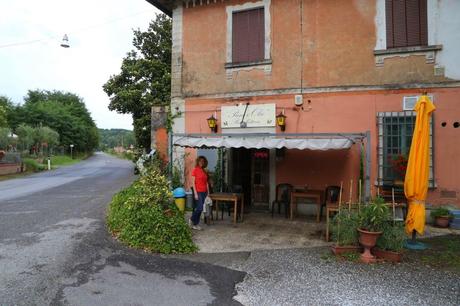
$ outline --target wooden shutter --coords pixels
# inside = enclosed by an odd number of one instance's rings
[[[386,34],[387,48],[392,48],[394,47],[393,30],[394,32],[393,25],[393,0],[386,0],[385,4],[386,20]]]
[[[427,0],[419,0],[420,2],[420,45],[428,46],[428,29],[427,14],[428,16],[427,9]]]
[[[259,8],[250,10],[233,13],[232,46],[232,60],[235,63],[262,61],[264,58],[265,30],[264,15],[264,8]]]
[[[406,0],[393,0],[393,47],[403,47],[407,45],[406,10]]]
[[[386,0],[386,24],[387,44],[387,48],[415,46],[427,45],[427,4],[426,0]]]

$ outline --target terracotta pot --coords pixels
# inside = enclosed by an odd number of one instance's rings
[[[438,227],[443,228],[447,228],[449,225],[450,218],[447,216],[440,216],[435,218],[435,223]]]
[[[387,250],[383,250],[378,248],[374,248],[373,247],[372,252],[377,258],[382,259],[386,261],[393,262],[401,262],[402,257],[402,253],[400,252],[396,252]]]
[[[370,232],[365,230],[359,229],[358,228],[359,236],[359,240],[360,244],[364,246],[364,251],[361,255],[361,261],[365,263],[372,263],[376,261],[375,256],[371,254],[370,249],[376,245],[376,242],[378,238],[382,233],[383,232]]]
[[[362,247],[358,246],[341,246],[335,245],[330,247],[333,254],[337,255],[341,255],[347,253],[357,253],[362,251],[363,249]]]

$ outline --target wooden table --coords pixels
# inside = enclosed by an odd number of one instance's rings
[[[240,220],[243,221],[244,207],[244,194],[242,193],[222,193],[218,192],[220,193],[215,193],[209,194],[209,197],[215,202],[216,206],[217,216],[218,216],[219,209],[218,205],[219,201],[232,202],[234,203],[234,212],[233,223],[235,224],[237,223],[238,209],[238,201],[241,201]]]
[[[292,220],[294,217],[294,206],[297,211],[297,200],[300,198],[311,198],[315,199],[315,202],[317,206],[317,222],[320,222],[320,216],[321,202],[324,192],[323,190],[307,190],[305,191],[294,191],[291,193],[290,210],[290,219]]]

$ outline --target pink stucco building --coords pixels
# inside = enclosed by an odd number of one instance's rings
[[[275,197],[275,185],[282,183],[322,190],[329,185],[348,184],[353,179],[353,199],[358,193],[361,153],[363,153],[363,187],[365,196],[393,186],[400,176],[391,160],[408,152],[414,121],[413,106],[418,96],[425,92],[432,98],[436,108],[432,123],[432,140],[429,196],[427,202],[433,205],[447,204],[460,206],[460,127],[460,20],[456,17],[460,9],[460,2],[442,0],[351,0],[335,1],[313,0],[263,0],[255,1],[233,0],[147,0],[173,18],[172,95],[171,108],[175,115],[173,131],[174,159],[186,158],[184,175],[187,176],[197,154],[216,155],[216,150],[202,150],[206,147],[220,147],[224,157],[222,163],[224,180],[228,186],[241,185],[252,206],[268,207]],[[217,119],[218,130],[215,134],[208,126],[207,118],[214,115]],[[286,116],[285,132],[277,125],[275,116],[281,113]],[[343,197],[348,198],[348,186]]]

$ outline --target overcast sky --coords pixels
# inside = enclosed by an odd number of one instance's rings
[[[145,30],[158,11],[145,0],[72,0],[0,0],[0,94],[9,97],[16,103],[21,103],[28,89],[62,90],[77,94],[83,98],[98,127],[103,128],[119,128],[132,129],[132,121],[130,115],[121,115],[108,110],[109,98],[101,88],[111,75],[119,72],[122,59],[132,48],[133,29]],[[71,47],[66,49],[59,46],[64,34],[68,34]]]

